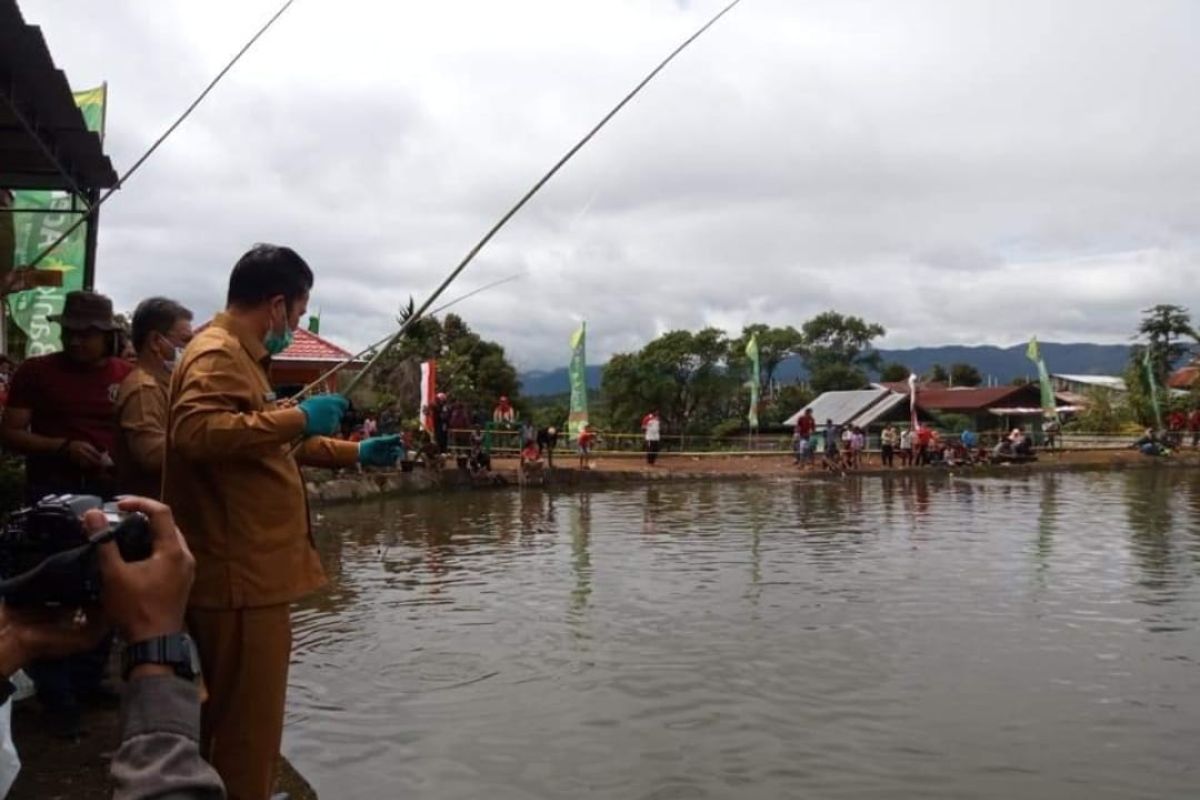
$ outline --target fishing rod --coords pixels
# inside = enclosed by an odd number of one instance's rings
[[[317,388],[343,368],[348,363],[353,363],[372,353],[377,348],[385,344],[393,337],[391,333],[344,361],[339,363],[307,385],[302,388],[295,396],[301,396]],[[523,276],[517,274],[487,284],[432,310],[427,316],[434,316],[482,292],[516,280]],[[410,317],[404,317],[406,321]]]
[[[232,58],[199,95],[150,147],[117,181],[115,185],[110,188],[52,243],[38,254],[31,263],[22,267],[24,269],[33,269],[83,224],[93,217],[99,209],[144,163],[158,148],[185,120],[242,57],[275,22],[285,13],[295,0],[287,0]]]
[[[743,0],[733,0],[674,50],[645,77],[544,175],[496,222],[426,300],[416,312],[403,321],[399,330],[385,341],[382,346],[350,382],[342,393],[349,394],[366,375],[373,369],[383,355],[391,349],[473,260],[477,255],[525,204],[580,150],[648,84],[672,61],[691,44],[739,4]],[[334,374],[354,362],[352,357],[333,369]],[[297,394],[298,399],[309,392]]]

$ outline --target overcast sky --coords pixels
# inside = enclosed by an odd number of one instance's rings
[[[1200,270],[1199,3],[1158,1],[746,0],[695,44],[563,170],[476,260],[446,298],[513,274],[522,278],[466,301],[456,308],[480,333],[502,342],[521,369],[563,365],[570,332],[586,317],[593,364],[672,328],[798,323],[830,307],[884,324],[884,346],[1015,343],[1035,333],[1044,341],[1125,341],[1148,304],[1175,301],[1196,308]],[[205,318],[221,305],[229,268],[257,240],[292,245],[314,266],[323,333],[345,346],[363,345],[391,331],[396,308],[412,294],[419,303],[514,201],[661,58],[724,4],[725,0],[438,0],[299,0],[102,213],[97,285],[126,310],[148,293],[173,294]],[[28,22],[41,25],[54,56],[76,89],[109,81],[108,150],[120,172],[135,160],[278,5],[277,0],[110,0],[104,3],[18,0]]]

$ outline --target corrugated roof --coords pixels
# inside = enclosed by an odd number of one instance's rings
[[[917,400],[918,407],[932,411],[953,412],[975,412],[1002,405],[1040,405],[1040,391],[1036,385],[930,390],[918,389]],[[1033,400],[1024,403],[1029,397]]]
[[[867,427],[901,405],[907,405],[908,395],[892,393],[853,419],[853,424],[863,427]]]
[[[865,390],[825,392],[786,421],[785,425],[794,426],[799,418],[806,410],[811,409],[818,425],[824,425],[828,419],[839,425],[848,424],[861,414],[872,409],[885,398],[895,394],[886,389],[871,389]]]
[[[1102,375],[1056,374],[1051,374],[1051,378],[1078,384],[1098,387],[1123,392],[1128,389],[1122,377]]]
[[[0,0],[0,100],[0,186],[12,189],[72,190],[72,182],[82,190],[113,187],[117,181],[117,176],[97,134],[87,130],[82,114],[75,103],[66,76],[56,67],[39,28],[26,23],[14,0]],[[55,160],[70,177],[64,177]]]

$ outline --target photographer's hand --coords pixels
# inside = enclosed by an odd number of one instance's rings
[[[8,678],[34,659],[63,657],[94,648],[108,632],[109,628],[101,613],[92,613],[85,616],[73,610],[34,608],[21,610],[0,603],[0,677]]]
[[[114,541],[100,545],[98,551],[102,576],[102,605],[111,622],[116,625],[128,642],[134,643],[183,631],[186,605],[194,577],[194,559],[175,523],[170,509],[164,504],[144,498],[129,498],[119,502],[119,508],[126,512],[141,512],[148,517],[153,539],[153,553],[145,561],[125,562]],[[91,510],[85,517],[85,523],[90,527],[103,521],[103,514]]]

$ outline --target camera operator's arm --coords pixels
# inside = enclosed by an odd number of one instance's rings
[[[225,790],[215,771],[201,758],[198,745],[200,702],[197,686],[174,675],[170,667],[157,664],[141,664],[131,670],[122,708],[122,741],[110,767],[117,784],[113,800],[223,800]],[[143,561],[125,563],[113,541],[99,547],[102,578],[102,601],[106,614],[128,642],[135,643],[181,632],[187,599],[194,576],[194,560],[166,505],[142,498],[122,500],[120,507],[123,511],[140,511],[149,517],[153,538],[153,555]],[[100,512],[89,512],[84,521],[90,531],[103,530],[106,523]]]

